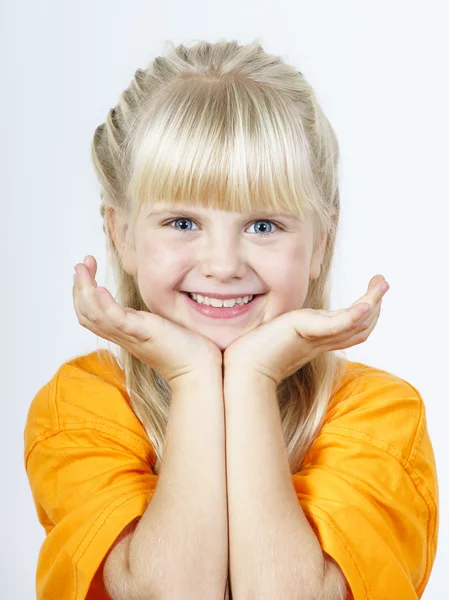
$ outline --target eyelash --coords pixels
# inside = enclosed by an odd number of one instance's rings
[[[274,225],[282,231],[284,231],[285,227],[279,223],[275,221],[270,220],[266,219],[259,219],[250,223],[251,226],[253,223],[264,222],[268,222]],[[184,220],[193,222],[197,224],[194,219],[188,218],[184,216],[178,216],[165,223],[164,222],[164,226],[170,225],[174,222],[180,220]],[[257,234],[261,237],[265,238],[273,235],[279,232],[275,231],[273,232]],[[187,233],[191,230],[180,230],[173,228],[177,231],[179,231],[182,233]]]

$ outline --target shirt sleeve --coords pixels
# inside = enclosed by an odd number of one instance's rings
[[[307,455],[300,472],[292,475],[293,483],[302,508],[324,551],[336,561],[345,576],[355,600],[394,598],[410,600],[422,597],[435,559],[438,531],[438,487],[434,455],[426,425],[425,409],[418,391],[414,394],[406,384],[382,391],[384,399],[378,402],[372,396],[361,402],[355,410],[348,409],[323,427]]]
[[[39,553],[36,575],[36,600],[105,600],[109,597],[104,590],[102,578],[96,577],[97,571],[114,542],[125,526],[144,513],[155,490],[158,478],[152,471],[148,457],[148,445],[119,423],[113,423],[111,406],[107,419],[96,413],[95,403],[90,401],[92,408],[86,413],[77,405],[76,418],[60,420],[58,430],[52,429],[34,441],[26,451],[25,466],[39,520],[45,529],[46,535]],[[70,406],[71,396],[66,387],[64,401]],[[40,393],[43,399],[47,392],[44,388]]]

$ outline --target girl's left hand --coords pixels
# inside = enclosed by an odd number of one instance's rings
[[[283,314],[238,338],[224,350],[223,362],[225,370],[231,368],[245,371],[252,370],[274,381],[276,385],[320,354],[330,351],[347,348],[365,342],[377,323],[381,308],[381,301],[389,286],[381,275],[376,275],[369,283],[367,293],[352,304],[349,308],[332,311],[309,309],[298,309]]]

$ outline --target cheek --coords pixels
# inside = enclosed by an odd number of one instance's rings
[[[167,302],[169,295],[173,293],[173,289],[177,287],[187,267],[187,262],[182,253],[171,251],[169,248],[154,244],[139,247],[138,258],[138,283],[140,292],[145,302],[150,309],[149,302],[153,305]]]
[[[155,264],[160,270],[165,269],[169,272],[180,271],[187,266],[191,259],[185,249],[178,244],[171,244],[166,241],[162,240],[155,234],[151,240],[145,240],[138,249],[139,259],[139,265],[142,269],[150,263],[154,268]]]
[[[304,248],[300,247],[288,250],[282,254],[282,259],[276,258],[276,260],[265,265],[263,272],[265,281],[272,293],[272,300],[275,310],[279,314],[301,308],[307,295],[309,282],[309,266],[307,258],[307,254]]]

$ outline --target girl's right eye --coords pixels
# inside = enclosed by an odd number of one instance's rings
[[[173,219],[170,221],[165,223],[164,225],[170,225],[173,223],[180,221],[188,222],[192,222],[193,224],[193,220],[188,218],[182,217],[178,217],[174,219]],[[187,231],[189,231],[189,229],[181,229],[182,232]],[[179,231],[179,229],[175,228],[176,229]]]

